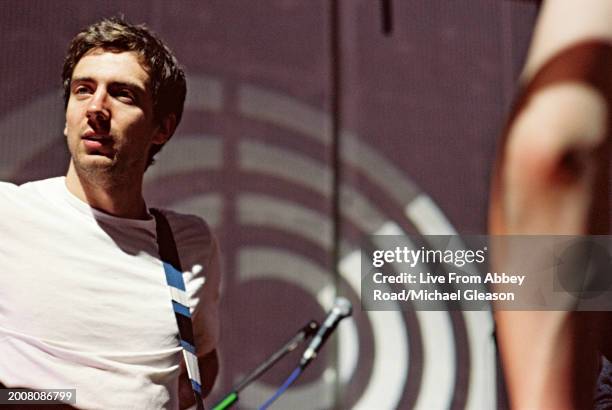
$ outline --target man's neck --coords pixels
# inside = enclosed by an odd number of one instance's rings
[[[66,177],[66,185],[68,190],[74,195],[94,208],[114,216],[118,217],[134,219],[147,219],[148,215],[146,205],[142,195],[142,178],[137,181],[131,179],[128,181],[109,181],[104,178],[94,180],[90,177],[84,175],[80,175],[71,161]]]

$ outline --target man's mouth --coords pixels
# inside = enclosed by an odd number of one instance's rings
[[[93,132],[86,132],[81,139],[82,139],[88,154],[109,156],[113,150],[113,141],[112,137],[108,134],[101,134]]]

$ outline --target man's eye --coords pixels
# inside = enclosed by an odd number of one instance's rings
[[[128,90],[121,90],[117,92],[116,97],[122,101],[125,102],[129,103],[133,103],[135,100],[134,96],[132,92]]]
[[[74,91],[75,94],[86,94],[90,92],[89,88],[84,86],[79,86],[75,88]]]

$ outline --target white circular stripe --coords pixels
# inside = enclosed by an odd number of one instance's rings
[[[305,207],[297,203],[286,200],[280,200],[270,196],[252,193],[240,193],[237,200],[237,209],[239,222],[243,225],[264,226],[272,227],[299,235],[318,245],[325,251],[329,251],[332,246],[332,227],[328,215]]]
[[[247,172],[266,174],[291,181],[295,184],[310,188],[327,198],[331,196],[332,180],[331,170],[321,165],[319,161],[299,153],[273,145],[254,141],[240,141],[239,146],[239,168]]]
[[[255,141],[240,141],[239,146],[239,158],[238,162],[240,169],[246,172],[268,175],[287,180],[294,184],[308,187],[325,197],[330,197],[331,181],[331,175],[329,169],[322,167],[320,162],[308,156],[280,147]],[[385,221],[384,217],[366,197],[351,187],[344,185],[341,189],[341,199],[343,206],[343,215],[365,232],[375,232]]]
[[[342,185],[341,190],[342,215],[358,227],[362,232],[366,233],[375,232],[384,225],[386,219],[382,213],[376,208],[376,204],[371,203],[367,197],[350,186]]]
[[[398,306],[398,311],[367,311],[366,314],[372,327],[374,340],[374,359],[372,374],[365,390],[353,408],[366,410],[377,409],[396,409],[402,397],[407,378],[408,364],[408,340],[404,323]],[[354,251],[341,260],[339,266],[340,273],[357,294],[361,294],[361,258],[360,251]],[[344,357],[340,356],[340,376],[342,381],[347,382],[351,364],[344,361]],[[351,341],[340,338],[340,350],[348,349]]]
[[[354,321],[344,321],[339,324],[337,329],[338,335],[338,368],[339,378],[342,385],[347,384],[354,373],[356,371],[359,358],[359,349],[360,347],[358,329]]]
[[[424,194],[421,194],[405,206],[405,214],[411,222],[417,229],[420,234],[425,235],[456,235],[457,233],[451,224],[430,197]]]
[[[293,97],[285,94],[279,93],[254,85],[247,85],[240,86],[238,98],[239,110],[244,116],[272,123],[281,127],[299,132],[304,135],[313,138],[326,145],[331,142],[331,125],[330,116],[319,109],[300,102]]]
[[[238,259],[238,279],[242,282],[252,280],[258,280],[265,276],[273,275],[273,277],[294,284],[305,291],[310,295],[316,295],[325,287],[329,284],[331,278],[327,272],[320,266],[311,260],[293,252],[287,250],[263,246],[244,246],[240,248]],[[323,308],[331,307],[331,303],[329,306],[323,306]]]
[[[466,409],[478,410],[484,408],[493,408],[497,407],[496,366],[496,350],[493,338],[493,320],[489,312],[463,311],[463,315],[468,339],[468,346],[470,354],[470,375],[466,405]],[[405,214],[423,235],[458,235],[454,228],[434,202],[427,195],[420,195],[405,207]]]
[[[421,387],[413,408],[421,410],[444,408],[452,401],[456,377],[456,358],[451,319],[448,311],[444,310],[445,305],[441,305],[439,311],[428,311],[422,310],[428,303],[430,307],[432,302],[416,301],[411,303],[415,311],[415,315],[418,321],[421,335],[423,353],[422,354],[424,364],[421,377]],[[388,223],[376,234],[381,235],[403,235],[402,242],[410,248],[416,249],[415,245],[411,243],[400,227],[393,223]],[[374,245],[384,249],[386,236],[381,236],[378,242],[374,236]],[[415,269],[422,271],[428,271],[426,266],[418,264]],[[393,263],[396,272],[402,272],[402,265]]]
[[[222,223],[222,219],[224,202],[224,198],[219,193],[212,193],[196,196],[191,196],[186,199],[172,203],[171,208],[177,212],[196,215],[204,219],[209,226],[214,229],[218,229]]]
[[[468,388],[468,395],[466,405],[466,410],[494,409],[498,406],[497,400],[496,353],[496,348],[493,338],[494,322],[490,312],[486,311],[463,311],[469,344],[468,345],[470,353],[470,378]]]
[[[452,401],[455,383],[456,365],[451,321],[447,311],[416,311],[421,333],[424,364],[421,379],[421,387],[413,409],[421,410],[440,409],[447,408]]]
[[[217,136],[202,134],[197,135],[175,136],[163,149],[157,156],[158,160],[144,175],[145,184],[149,184],[156,179],[164,176],[209,169],[217,170],[221,168],[223,164],[223,139]]]

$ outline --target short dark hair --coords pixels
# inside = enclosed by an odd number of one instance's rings
[[[62,75],[65,109],[70,96],[70,85],[74,69],[81,58],[91,50],[97,48],[117,52],[133,51],[140,55],[141,62],[149,75],[152,88],[154,119],[160,122],[170,114],[175,114],[177,126],[181,120],[186,92],[185,73],[170,50],[161,40],[144,25],[134,25],[127,22],[123,17],[112,17],[97,22],[80,31],[71,41],[64,62]],[[161,149],[163,145],[152,145],[146,167],[153,163],[153,158]]]

